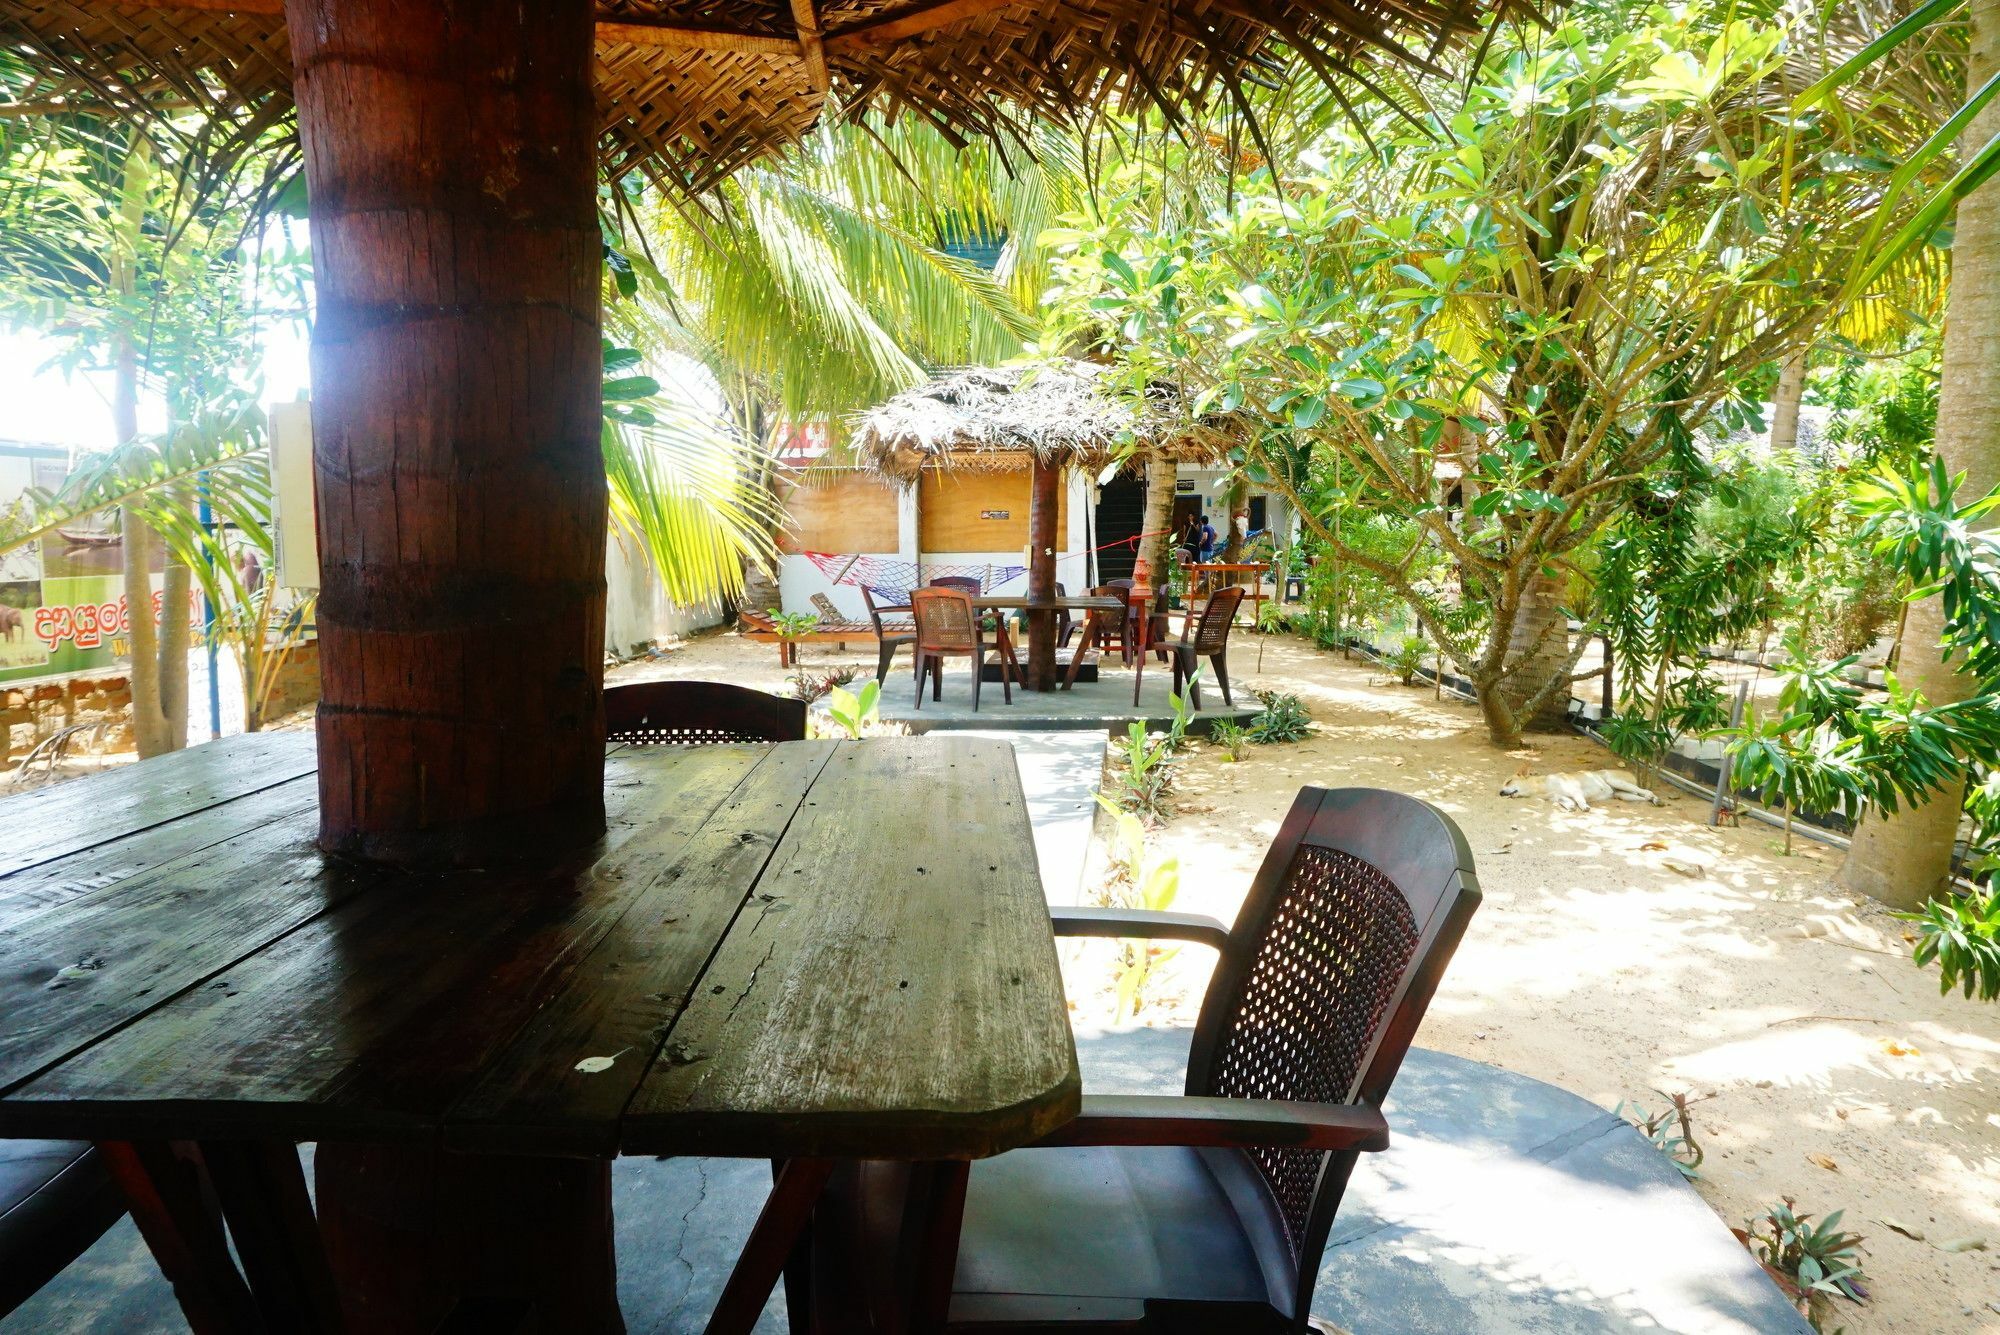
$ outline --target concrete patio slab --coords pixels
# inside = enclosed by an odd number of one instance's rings
[[[1079,683],[1069,691],[1035,692],[1015,689],[1011,705],[1004,701],[997,682],[983,686],[979,712],[972,711],[969,671],[961,665],[946,674],[942,700],[925,699],[920,710],[916,707],[913,678],[906,672],[892,673],[883,686],[879,706],[881,718],[907,724],[914,733],[948,729],[1089,730],[1123,732],[1132,720],[1143,721],[1150,729],[1164,729],[1172,719],[1170,670],[1155,661],[1147,667],[1138,705],[1134,706],[1132,672],[1114,664],[1106,667],[1098,683]],[[1261,708],[1247,688],[1234,690],[1235,706],[1226,705],[1219,689],[1205,671],[1202,690],[1203,709],[1197,711],[1195,729],[1202,732],[1213,720],[1226,718],[1246,723]]]
[[[1689,1185],[1629,1127],[1586,1100],[1537,1081],[1468,1060],[1419,1049],[1410,1053],[1388,1108],[1395,1143],[1384,1155],[1365,1156],[1350,1185],[1320,1274],[1314,1312],[1354,1335],[1589,1335],[1634,1331],[1722,1335],[1792,1335],[1809,1329]],[[620,1298],[631,1335],[699,1333],[769,1186],[769,1168],[762,1161],[625,1159],[614,1170]],[[0,1335],[116,1331],[130,1335],[182,1335],[187,1328],[129,1220],[120,1223],[52,1285],[0,1324]],[[1086,1087],[1099,1092],[1167,1092],[1178,1087],[1189,1036],[1185,1028],[1079,1033]],[[782,1295],[774,1297],[757,1330],[777,1335],[786,1330]]]
[[[1038,732],[986,728],[959,731],[955,734],[1005,741],[1013,746],[1026,797],[1042,880],[1051,905],[1073,905],[1081,902],[1081,878],[1091,841],[1096,809],[1095,795],[1101,783],[1108,738],[1104,733],[1077,731]]]

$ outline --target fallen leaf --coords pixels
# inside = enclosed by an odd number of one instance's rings
[[[1488,855],[1508,854],[1511,850],[1512,842],[1510,841],[1495,848],[1490,849],[1486,851]]]
[[[1694,878],[1700,878],[1706,874],[1705,868],[1695,864],[1686,863],[1669,858],[1663,858],[1660,863],[1667,869],[1685,877]]]
[[[1670,846],[1666,842],[1657,840],[1649,840],[1638,845],[1638,851],[1666,851]]]
[[[1807,1157],[1810,1162],[1830,1172],[1838,1172],[1839,1168],[1835,1160],[1828,1156],[1821,1154],[1808,1154]]]
[[[1956,1254],[1971,1251],[1987,1251],[1987,1240],[1979,1237],[1967,1237],[1932,1243],[1934,1247],[1943,1252]]]
[[[1894,1040],[1886,1039],[1880,1044],[1886,1053],[1893,1056],[1910,1056],[1921,1055],[1920,1050],[1914,1047],[1901,1044]]]
[[[1878,1216],[1879,1222],[1892,1231],[1914,1240],[1923,1241],[1925,1237],[1921,1231],[1913,1228],[1890,1216]]]
[[[576,1063],[573,1069],[579,1072],[589,1074],[599,1073],[611,1069],[616,1060],[616,1056],[593,1056],[582,1059]]]

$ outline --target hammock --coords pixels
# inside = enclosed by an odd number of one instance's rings
[[[897,605],[908,605],[910,591],[942,576],[970,577],[979,580],[982,593],[990,593],[998,587],[1027,573],[1027,567],[984,564],[920,564],[896,559],[806,551],[801,553],[809,559],[832,584],[864,587],[878,598]]]

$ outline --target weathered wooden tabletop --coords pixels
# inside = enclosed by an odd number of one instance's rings
[[[623,1152],[910,1158],[982,1157],[1038,1137],[1076,1114],[1080,1083],[1018,772],[1005,743],[934,738],[623,750],[607,759],[608,835],[595,847],[541,872],[410,874],[330,862],[315,849],[316,785],[310,736],[274,734],[216,743],[0,803],[0,1137],[197,1138],[236,1135],[380,1142],[441,1136],[446,1146],[491,1152],[599,1156]]]

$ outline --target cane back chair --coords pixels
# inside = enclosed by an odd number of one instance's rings
[[[957,588],[929,587],[911,591],[916,630],[917,679],[914,707],[921,709],[927,677],[936,701],[941,699],[944,658],[963,655],[972,661],[972,710],[978,710],[987,644],[981,616],[973,607],[971,596]],[[1004,700],[1010,705],[1013,656],[1003,628],[995,627]]]
[[[870,589],[864,586],[861,590],[861,595],[878,643],[878,684],[885,680],[897,649],[915,643],[914,624],[906,620],[885,621],[884,613],[907,613],[911,608],[907,605],[878,605]]]
[[[608,740],[633,745],[705,745],[748,742],[802,740],[806,737],[806,703],[727,683],[695,681],[651,681],[606,687],[604,694]]]
[[[1052,908],[1057,935],[1176,939],[1208,945],[1220,953],[1192,1039],[1183,1095],[1084,1096],[1081,1116],[1036,1146],[970,1165],[949,1309],[952,1331],[1305,1332],[1324,1245],[1358,1154],[1388,1147],[1388,1128],[1380,1109],[1440,979],[1480,900],[1469,847],[1451,819],[1414,797],[1375,789],[1300,791],[1253,883],[1233,929],[1201,916],[1105,908]],[[795,1292],[811,1302],[815,1332],[861,1329],[895,1301],[896,1284],[868,1259],[896,1253],[895,1226],[914,1194],[935,1190],[905,1166],[865,1163],[837,1173]]]
[[[1191,613],[1184,624],[1181,639],[1166,645],[1171,655],[1175,693],[1181,692],[1192,680],[1192,705],[1197,709],[1201,708],[1200,681],[1195,675],[1199,657],[1208,658],[1226,703],[1233,706],[1227,667],[1228,638],[1244,594],[1242,586],[1225,586],[1212,593],[1199,613]]]

